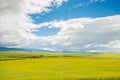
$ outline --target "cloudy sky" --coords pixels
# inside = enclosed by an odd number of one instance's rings
[[[0,47],[14,48],[18,48],[37,49],[43,50],[58,51],[76,51],[97,52],[120,52],[120,5],[120,0],[0,0]]]

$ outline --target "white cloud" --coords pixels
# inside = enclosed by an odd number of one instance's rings
[[[120,49],[120,40],[115,40],[117,41],[113,41],[106,43],[108,44],[98,45],[98,46],[110,48],[116,49]]]
[[[107,1],[105,0],[89,0],[85,1],[82,1],[79,3],[73,6],[75,8],[79,7],[91,5],[89,4],[94,3],[101,3]],[[69,9],[71,9],[70,7]]]
[[[115,51],[120,52],[120,32],[120,15],[106,17],[98,18],[80,18],[72,19],[64,21],[57,21],[41,23],[42,24],[37,25],[33,23],[31,17],[30,18],[27,14],[39,13],[46,12],[51,10],[50,6],[56,6],[58,7],[63,4],[61,3],[67,1],[65,0],[42,0],[44,1],[38,0],[0,0],[0,29],[0,46],[11,47],[30,48],[55,50],[72,50],[79,51],[77,50],[94,51]],[[60,28],[60,32],[57,33],[57,35],[45,37],[37,36],[33,33],[32,32],[33,30],[37,28],[44,27],[44,26],[48,26],[50,28],[54,27],[56,28]]]
[[[60,28],[61,29],[60,32],[58,32],[56,36],[49,37],[47,40],[51,41],[48,43],[54,43],[50,45],[57,45],[60,47],[57,49],[75,50],[93,50],[93,49],[101,51],[102,50],[106,49],[110,51],[113,49],[115,50],[115,47],[119,50],[118,48],[120,47],[120,43],[114,43],[114,46],[112,45],[113,43],[111,44],[110,43],[115,41],[117,41],[115,40],[120,41],[120,35],[119,37],[120,33],[119,34],[120,30],[120,24],[119,19],[120,21],[120,15],[115,15],[117,16],[113,16],[98,18],[82,18],[72,19],[64,21],[58,21],[42,23],[40,26],[47,26],[51,28],[52,27]],[[100,46],[98,46],[103,44],[110,44],[110,45],[109,47],[105,46],[107,47]],[[53,47],[56,48],[58,47]],[[51,40],[52,38],[52,42]]]
[[[0,31],[0,46],[8,46],[17,47],[21,47],[25,45],[30,44],[33,40],[38,38],[38,37],[31,33],[32,29],[38,26],[32,23],[33,22],[31,18],[28,15],[28,14],[37,13],[45,12],[50,10],[51,8],[48,7],[55,6],[60,7],[58,6],[62,5],[62,2],[66,2],[68,0],[42,0],[44,1],[38,0],[0,0],[0,28],[1,28]]]
[[[43,1],[39,0],[25,0],[26,6],[26,13],[36,13],[47,12],[51,10],[50,8],[51,6],[60,7],[58,6],[62,5],[62,3],[68,1],[66,0],[41,0]]]

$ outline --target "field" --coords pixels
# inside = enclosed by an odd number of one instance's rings
[[[0,80],[120,80],[120,54],[98,53],[51,53],[45,52],[46,53],[26,52],[8,51],[10,52],[5,51],[7,52],[0,52]]]

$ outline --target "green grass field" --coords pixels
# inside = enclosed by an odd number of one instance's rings
[[[120,54],[107,54],[93,53],[47,53],[49,52],[44,53],[28,52],[23,52],[11,51],[7,52],[0,52],[0,80],[120,80]]]

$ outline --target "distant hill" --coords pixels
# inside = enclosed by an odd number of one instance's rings
[[[28,51],[33,52],[31,51],[40,52],[50,52],[52,51],[46,50],[34,49],[29,49],[17,48],[10,48],[4,47],[0,47],[0,51]]]
[[[0,51],[23,51],[25,49],[13,48],[1,47],[0,46]]]
[[[52,51],[48,50],[36,49],[30,49],[18,48],[10,48],[4,47],[0,47],[0,51],[23,51],[36,52],[62,52],[66,53],[77,52],[84,52],[85,54],[85,51],[69,51],[65,50],[61,51]]]

